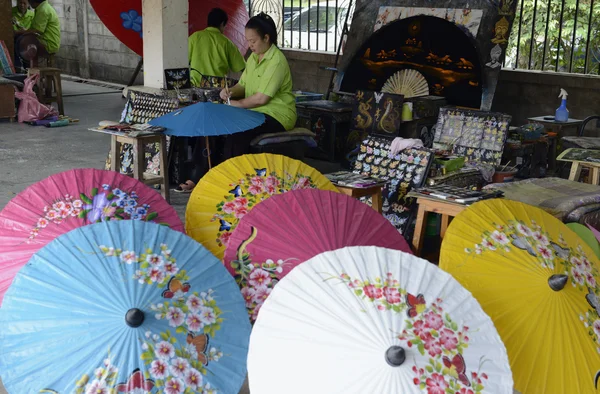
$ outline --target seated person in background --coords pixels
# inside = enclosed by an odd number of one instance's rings
[[[292,92],[292,85],[291,72],[286,58],[276,45],[277,39],[276,25],[271,17],[262,13],[251,18],[246,25],[245,34],[252,53],[248,59],[245,69],[238,84],[229,89],[223,89],[220,93],[221,99],[225,101],[231,98],[230,105],[263,113],[265,117],[265,123],[254,129],[226,136],[221,159],[225,160],[249,153],[251,140],[260,134],[280,132],[293,129],[297,116],[294,96]],[[191,180],[191,189],[199,181],[200,177]]]
[[[213,8],[209,14],[206,29],[196,32],[189,37],[188,44],[188,49],[190,64],[191,81],[193,86],[200,87],[216,88],[222,85],[212,86],[213,82],[221,82],[231,72],[241,72],[245,67],[245,61],[239,50],[223,33],[228,20],[226,12],[219,8]],[[191,179],[180,185],[173,191],[180,192],[190,192],[198,181],[208,170],[207,150],[205,138],[197,137],[191,160],[194,166],[190,174]],[[220,152],[217,146],[221,142],[219,137],[209,137],[210,155],[213,161],[217,162]]]
[[[246,25],[245,34],[252,53],[248,59],[246,67],[238,84],[230,89],[222,89],[221,98],[225,100],[231,97],[231,105],[263,113],[266,119],[264,124],[252,130],[227,136],[227,140],[224,148],[224,160],[249,153],[251,140],[260,134],[279,132],[293,129],[297,119],[295,100],[292,90],[292,82],[291,73],[287,60],[282,52],[277,46],[277,33],[276,26],[272,18],[266,14],[262,13],[251,18]]]
[[[241,72],[245,67],[245,62],[243,57],[239,50],[223,33],[228,20],[226,12],[219,8],[213,8],[208,15],[208,28],[194,33],[189,37],[188,48],[191,71],[191,79],[194,86],[200,86],[202,77],[207,76],[226,77],[229,72]]]
[[[32,66],[37,66],[37,58],[41,56],[46,57],[49,55],[57,53],[60,47],[61,32],[59,19],[55,10],[46,0],[29,0],[30,4],[35,10],[33,19],[29,28],[15,32],[15,38],[16,42],[15,49],[16,53],[15,60],[16,66],[22,66],[19,54],[26,54],[26,58],[33,59]]]
[[[29,8],[28,0],[18,0],[16,6],[12,8],[12,19],[13,27],[15,31],[26,30],[30,28],[32,21],[34,17],[34,11]]]

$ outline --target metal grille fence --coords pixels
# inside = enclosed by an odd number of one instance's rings
[[[518,2],[516,13],[508,46],[505,62],[505,66],[520,69],[600,75],[600,0],[513,0]]]
[[[350,24],[353,11],[354,1],[348,10],[351,0],[246,0],[246,5],[251,16],[264,12],[270,15],[278,26],[279,40],[279,46],[283,48],[290,48],[314,51],[336,52],[341,38],[347,13],[350,12],[348,19],[348,25]]]

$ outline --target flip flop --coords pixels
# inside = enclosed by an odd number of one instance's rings
[[[189,180],[182,184],[181,184],[176,188],[173,191],[180,193],[191,193],[195,186],[196,186],[195,183]]]

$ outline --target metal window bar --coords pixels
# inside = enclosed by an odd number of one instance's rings
[[[533,53],[534,44],[535,32],[535,25],[537,10],[537,0],[534,0],[534,3],[532,25],[530,41],[529,62],[528,61],[529,69],[533,68],[532,67]]]
[[[330,0],[326,2],[322,0],[275,0],[282,2],[276,6],[281,11],[282,21],[280,36],[281,47],[298,49],[323,51],[335,53],[340,41],[341,27],[340,18],[346,15],[342,11],[349,13],[348,1]],[[262,11],[271,12],[262,9],[261,3],[254,0],[245,0],[248,12],[251,16]]]
[[[302,45],[302,36],[301,32],[302,20],[303,0],[300,0],[300,11],[298,17],[298,43],[298,49],[301,49]],[[293,40],[293,30],[292,31],[292,42]],[[293,29],[293,25],[292,28]]]
[[[339,9],[339,5],[338,0],[335,0],[335,21],[336,33],[334,36],[334,48],[337,48],[338,46],[338,29]]]
[[[547,12],[545,24],[546,24],[545,31],[544,39],[544,43],[542,59],[542,64],[541,66],[543,71],[545,69],[546,51],[547,45],[547,41],[550,22],[549,24],[551,9],[551,0],[546,0],[548,1],[547,6]]]
[[[584,73],[588,73],[588,61],[589,57],[590,45],[589,46],[591,35],[592,25],[594,4],[594,0],[591,0],[589,17],[588,22],[588,29],[587,36],[585,53],[584,68]]]
[[[329,25],[329,3],[327,3],[325,24],[328,28]],[[327,51],[328,47],[328,42],[329,36],[327,33],[325,36],[325,48]],[[337,35],[337,21],[335,21],[335,31]]]
[[[523,18],[524,6],[525,0],[521,0],[519,23],[518,28],[518,32],[516,48],[516,56],[514,66],[514,68],[518,68],[518,64],[519,56],[520,45],[521,31]]]
[[[574,21],[572,38],[571,45],[571,54],[569,64],[569,73],[573,72],[572,71],[572,66],[574,61],[575,49],[576,32],[577,26],[577,20],[579,12],[579,0],[576,1],[575,16]]]
[[[556,58],[555,71],[558,71],[560,59],[560,49],[562,37],[563,18],[564,12],[565,0],[562,0],[561,5],[561,10],[559,20],[559,30],[557,44],[557,51]],[[577,4],[579,1],[577,0]]]
[[[320,50],[319,43],[320,30],[319,28],[320,14],[321,16],[320,9],[320,2],[321,1],[317,0],[317,9],[316,28],[316,50]],[[326,4],[325,11],[326,12],[328,12],[328,4]]]
[[[281,43],[281,47],[284,48],[285,46],[285,36],[284,32],[285,20],[285,1],[281,1],[281,30],[279,34],[279,39]],[[293,0],[292,1],[292,15],[293,13]]]
[[[293,32],[293,28],[294,12],[294,0],[291,0],[291,12],[290,27],[292,32]],[[289,48],[293,48],[293,36],[292,34],[290,40],[289,44]],[[301,8],[301,4],[302,0],[298,0],[300,1],[300,10]]]

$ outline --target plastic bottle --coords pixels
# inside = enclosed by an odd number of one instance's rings
[[[562,99],[561,104],[557,109],[555,113],[555,121],[558,122],[567,122],[569,118],[569,112],[566,106],[568,93],[563,89],[562,88],[558,97]]]

